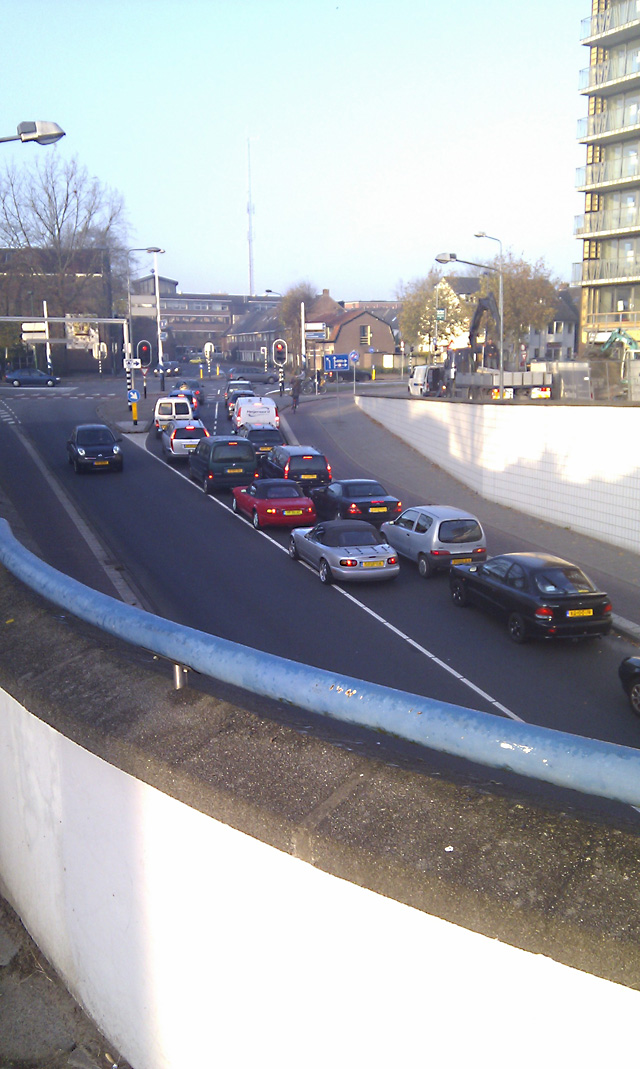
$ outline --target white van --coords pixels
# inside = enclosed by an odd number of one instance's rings
[[[197,418],[194,413],[191,404],[186,398],[174,397],[161,397],[156,403],[154,413],[154,424],[156,436],[160,437],[165,426],[170,422],[178,420],[187,420],[191,421]]]
[[[418,365],[413,368],[412,373],[408,381],[408,391],[411,396],[425,396],[427,375],[429,369],[429,365]]]
[[[236,434],[240,426],[258,424],[279,427],[280,419],[276,403],[270,397],[258,396],[244,396],[238,398],[232,417],[233,429]]]

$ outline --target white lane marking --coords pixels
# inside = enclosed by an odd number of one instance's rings
[[[524,722],[520,717],[455,669],[443,661],[439,657],[360,601],[354,595],[335,584],[332,589],[350,601],[369,615],[379,623],[446,672],[452,676],[460,683],[472,691],[491,705],[493,709],[518,722]],[[230,513],[238,519],[246,523],[246,518],[215,497],[207,495],[209,501]],[[262,529],[256,532],[281,551],[288,555],[288,550]],[[173,468],[173,471],[197,489],[196,484],[185,474]],[[315,569],[303,561],[298,561],[315,575]],[[139,443],[144,448],[144,441]]]

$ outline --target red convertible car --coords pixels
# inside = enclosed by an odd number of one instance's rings
[[[233,487],[232,508],[234,512],[239,512],[249,517],[256,529],[268,526],[295,527],[302,526],[313,526],[316,521],[316,512],[313,504],[291,480],[277,479],[260,479],[245,487]]]

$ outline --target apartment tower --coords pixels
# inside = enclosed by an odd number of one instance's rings
[[[575,234],[583,240],[582,262],[575,267],[574,282],[582,285],[581,345],[605,342],[613,330],[622,329],[640,342],[640,0],[592,0],[592,15],[582,23],[581,41],[589,50],[589,66],[580,73],[580,92],[588,99],[587,117],[579,122],[579,141],[586,146],[586,166],[578,170],[578,189],[585,194],[585,214],[576,218]]]

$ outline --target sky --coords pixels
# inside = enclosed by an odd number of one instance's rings
[[[575,192],[575,170],[585,162],[584,147],[577,144],[577,120],[587,113],[586,99],[578,94],[578,72],[589,63],[588,49],[580,45],[581,21],[590,14],[590,0],[538,0],[527,4],[501,0],[207,0],[22,0],[3,7],[4,42],[16,42],[3,53],[4,137],[25,120],[56,121],[67,134],[55,147],[4,143],[0,164],[29,165],[34,155],[51,152],[75,159],[94,177],[124,197],[132,246],[162,246],[158,269],[184,292],[249,292],[249,186],[251,191],[254,290],[283,292],[303,280],[341,300],[393,300],[402,286],[429,273],[439,252],[455,252],[459,258],[483,263],[497,255],[497,243],[473,237],[481,229],[530,262],[542,258],[554,277],[567,283],[582,252],[573,234],[574,216],[583,211],[583,199]],[[152,268],[152,258],[143,255],[135,266],[139,275]]]

